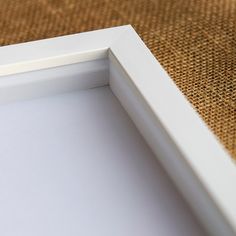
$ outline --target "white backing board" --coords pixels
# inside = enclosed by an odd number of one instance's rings
[[[204,233],[189,209],[165,173],[128,116],[110,90],[108,86],[42,98],[8,104],[0,106],[0,128],[1,132],[0,139],[0,235],[5,236],[69,236],[133,236],[152,236],[156,235],[175,236],[203,236]]]

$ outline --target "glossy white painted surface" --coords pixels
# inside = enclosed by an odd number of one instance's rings
[[[0,115],[1,119],[0,128],[1,132],[0,143],[0,235],[9,236],[23,235],[28,236],[79,236],[122,236],[154,236],[158,235],[173,236],[204,236],[204,233],[184,201],[177,191],[130,119],[108,87],[101,87],[93,89],[9,104],[0,106]]]
[[[198,216],[206,226],[211,234],[220,236],[224,235],[230,236],[236,234],[236,191],[234,187],[236,180],[236,173],[235,166],[226,152],[216,138],[209,130],[160,65],[134,31],[131,26],[124,26],[110,29],[102,30],[65,37],[34,42],[0,48],[1,61],[0,66],[0,94],[5,91],[6,75],[15,75],[19,72],[28,72],[97,59],[103,59],[108,56],[111,74],[109,84],[130,115],[156,155],[184,195]],[[37,91],[37,83],[33,83],[31,87],[22,87],[21,93],[14,98],[22,98],[22,94]],[[55,90],[63,90],[62,84],[56,83],[45,83],[45,90],[55,88]],[[19,81],[15,80],[8,88],[7,93],[11,94],[18,86]],[[44,95],[44,90],[42,86],[38,91],[37,96]]]

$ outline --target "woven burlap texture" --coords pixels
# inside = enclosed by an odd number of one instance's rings
[[[235,65],[236,59],[236,0],[131,0],[127,1],[123,0],[21,0],[0,0],[0,44],[4,45],[74,33],[115,26],[127,24],[131,24],[135,29],[184,94],[227,149],[232,157],[236,158],[236,69]]]

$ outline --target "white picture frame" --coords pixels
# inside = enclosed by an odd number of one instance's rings
[[[236,235],[236,191],[235,187],[236,177],[235,164],[223,147],[158,62],[130,25],[71,35],[2,47],[0,49],[0,103],[10,100],[16,100],[28,97],[44,95],[44,90],[30,79],[20,76],[16,79],[8,79],[14,76],[34,71],[107,58],[109,62],[109,80],[88,81],[76,81],[82,89],[109,84],[111,89],[127,112],[155,154],[193,210],[212,235]],[[62,89],[63,83],[56,88],[45,82],[49,93],[56,89]],[[30,82],[30,87],[25,86]]]

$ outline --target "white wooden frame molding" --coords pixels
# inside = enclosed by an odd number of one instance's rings
[[[122,26],[113,28],[43,40],[4,47],[0,47],[0,102],[5,102],[9,100],[15,100],[32,96],[40,96],[56,89],[60,90],[67,83],[52,83],[45,77],[45,83],[41,86],[34,77],[24,75],[37,72],[51,70],[56,67],[68,65],[85,62],[94,62],[95,71],[102,67],[108,70],[107,79],[95,81],[83,80],[78,76],[76,84],[82,89],[90,88],[109,84],[111,89],[128,113],[155,154],[201,221],[207,228],[212,235],[236,235],[236,172],[235,165],[230,157],[190,104],[164,70],[139,37],[131,26]],[[73,82],[70,87],[74,86]]]

